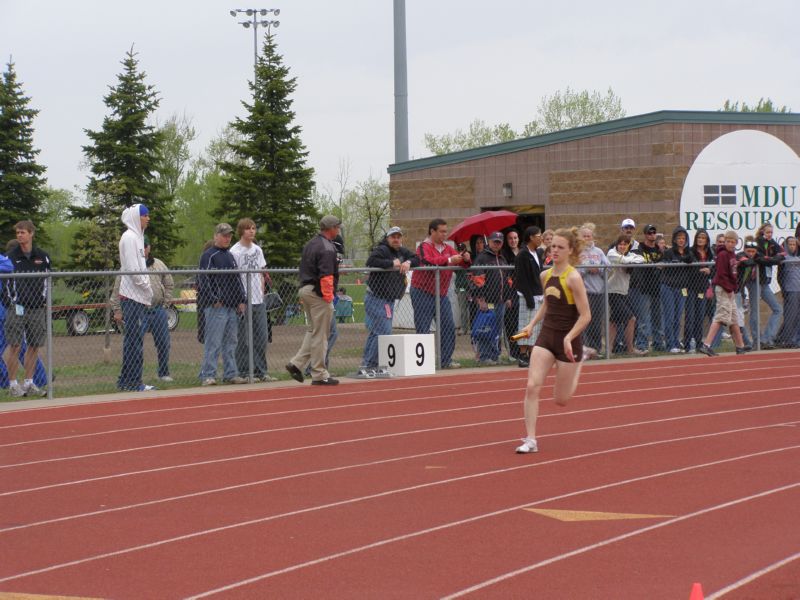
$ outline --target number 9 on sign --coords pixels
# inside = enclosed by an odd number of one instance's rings
[[[398,376],[435,374],[435,343],[433,334],[401,334],[399,335],[380,335],[378,341],[379,353],[379,365],[386,366],[393,375]]]

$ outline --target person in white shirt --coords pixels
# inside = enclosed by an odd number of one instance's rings
[[[253,375],[256,381],[270,382],[276,380],[268,375],[267,364],[267,350],[269,335],[269,323],[264,303],[264,294],[268,281],[268,275],[263,272],[241,274],[242,284],[247,295],[249,277],[249,302],[252,313],[252,337]],[[257,231],[256,223],[250,218],[242,218],[237,225],[237,234],[240,240],[230,249],[239,270],[257,270],[266,268],[266,262],[262,249],[254,242]],[[249,377],[250,353],[247,311],[239,318],[238,340],[235,354],[238,376],[244,378]]]
[[[144,233],[150,222],[149,209],[143,204],[134,204],[123,211],[121,219],[127,229],[122,235],[119,242],[120,271],[136,273],[121,275],[119,293],[123,322],[125,327],[122,365],[117,384],[118,389],[122,391],[148,391],[156,388],[142,383],[143,361],[143,341],[146,327],[145,314],[146,309],[151,306],[153,295],[144,252]]]
[[[634,336],[636,319],[628,299],[628,294],[630,282],[630,274],[626,268],[618,268],[623,265],[644,264],[644,259],[641,255],[630,252],[631,244],[624,233],[617,238],[615,246],[610,249],[607,256],[609,263],[619,267],[611,269],[608,278],[609,309],[610,313],[609,340],[615,340],[618,326],[623,328],[626,347],[629,354],[637,356],[647,355],[648,351],[635,348],[634,343]]]

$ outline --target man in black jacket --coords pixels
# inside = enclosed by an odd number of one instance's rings
[[[3,301],[7,309],[4,330],[8,345],[5,358],[10,386],[9,391],[11,396],[42,396],[43,392],[32,382],[37,363],[39,349],[46,341],[46,308],[47,280],[43,278],[7,279]],[[18,246],[10,251],[7,256],[13,265],[15,273],[35,272],[42,273],[50,271],[50,258],[46,252],[33,245],[35,226],[30,220],[17,222],[15,229]],[[16,378],[18,359],[23,341],[27,342],[24,364],[25,375],[23,385],[19,385]]]
[[[364,350],[361,366],[356,376],[360,378],[385,377],[390,375],[383,369],[379,369],[378,358],[378,336],[392,334],[392,323],[396,300],[402,298],[406,288],[406,276],[410,268],[419,266],[419,257],[401,244],[404,236],[400,227],[391,227],[384,238],[372,251],[366,262],[367,267],[386,269],[385,271],[374,271],[369,273],[364,301],[365,311],[365,325],[369,331]]]
[[[515,258],[515,265],[514,280],[517,293],[520,297],[519,319],[518,321],[520,330],[530,322],[543,299],[543,293],[540,276],[542,260],[540,248],[542,242],[541,229],[536,226],[530,226],[525,231],[523,237],[524,246]],[[517,341],[520,348],[519,368],[528,368],[530,351],[538,336],[539,324],[536,329],[529,338],[523,338]]]
[[[337,385],[339,381],[330,376],[325,364],[325,359],[333,314],[333,302],[339,276],[337,250],[333,241],[340,233],[341,221],[333,215],[326,215],[320,220],[320,232],[305,245],[302,252],[299,272],[300,286],[298,296],[303,305],[309,328],[298,351],[286,366],[287,370],[294,379],[300,382],[304,380],[303,370],[310,360],[312,379],[312,385]]]

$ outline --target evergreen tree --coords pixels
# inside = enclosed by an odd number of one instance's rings
[[[152,86],[145,83],[146,74],[138,69],[136,55],[131,48],[122,62],[123,70],[119,75],[116,86],[112,86],[103,101],[111,111],[103,120],[102,128],[97,131],[85,130],[92,143],[83,147],[91,172],[87,192],[90,202],[89,207],[76,207],[72,209],[74,217],[90,221],[81,227],[72,259],[72,267],[81,270],[106,268],[118,265],[117,242],[124,228],[120,220],[121,213],[126,207],[136,203],[144,203],[150,208],[152,219],[148,232],[154,255],[168,261],[180,240],[174,224],[174,202],[171,194],[159,185],[155,175],[160,161],[163,134],[148,120],[159,104],[158,94]]]
[[[296,266],[303,246],[318,230],[318,215],[312,200],[313,170],[305,166],[307,152],[300,138],[301,127],[292,124],[295,118],[290,97],[296,88],[296,80],[289,77],[289,69],[282,64],[282,57],[277,53],[273,37],[268,35],[265,40],[262,53],[257,62],[255,80],[250,86],[253,96],[251,104],[243,102],[247,115],[244,119],[237,118],[230,125],[240,139],[229,144],[233,157],[218,163],[223,172],[219,206],[214,213],[218,218],[229,220],[233,225],[240,217],[251,217],[259,226],[259,244],[263,247],[270,266]]]
[[[19,220],[29,219],[37,225],[37,244],[42,243],[43,236],[40,230],[40,209],[45,197],[45,167],[35,162],[40,150],[33,148],[33,120],[39,111],[29,107],[30,98],[24,95],[21,84],[17,80],[13,62],[9,61],[0,81],[0,240],[4,241],[14,236],[14,226]]]

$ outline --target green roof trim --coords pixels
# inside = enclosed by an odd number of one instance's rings
[[[586,138],[667,123],[743,124],[758,125],[800,125],[800,113],[770,113],[703,111],[658,111],[650,113],[570,129],[542,135],[520,139],[447,154],[439,155],[393,164],[388,167],[388,174],[400,173],[464,162]]]

